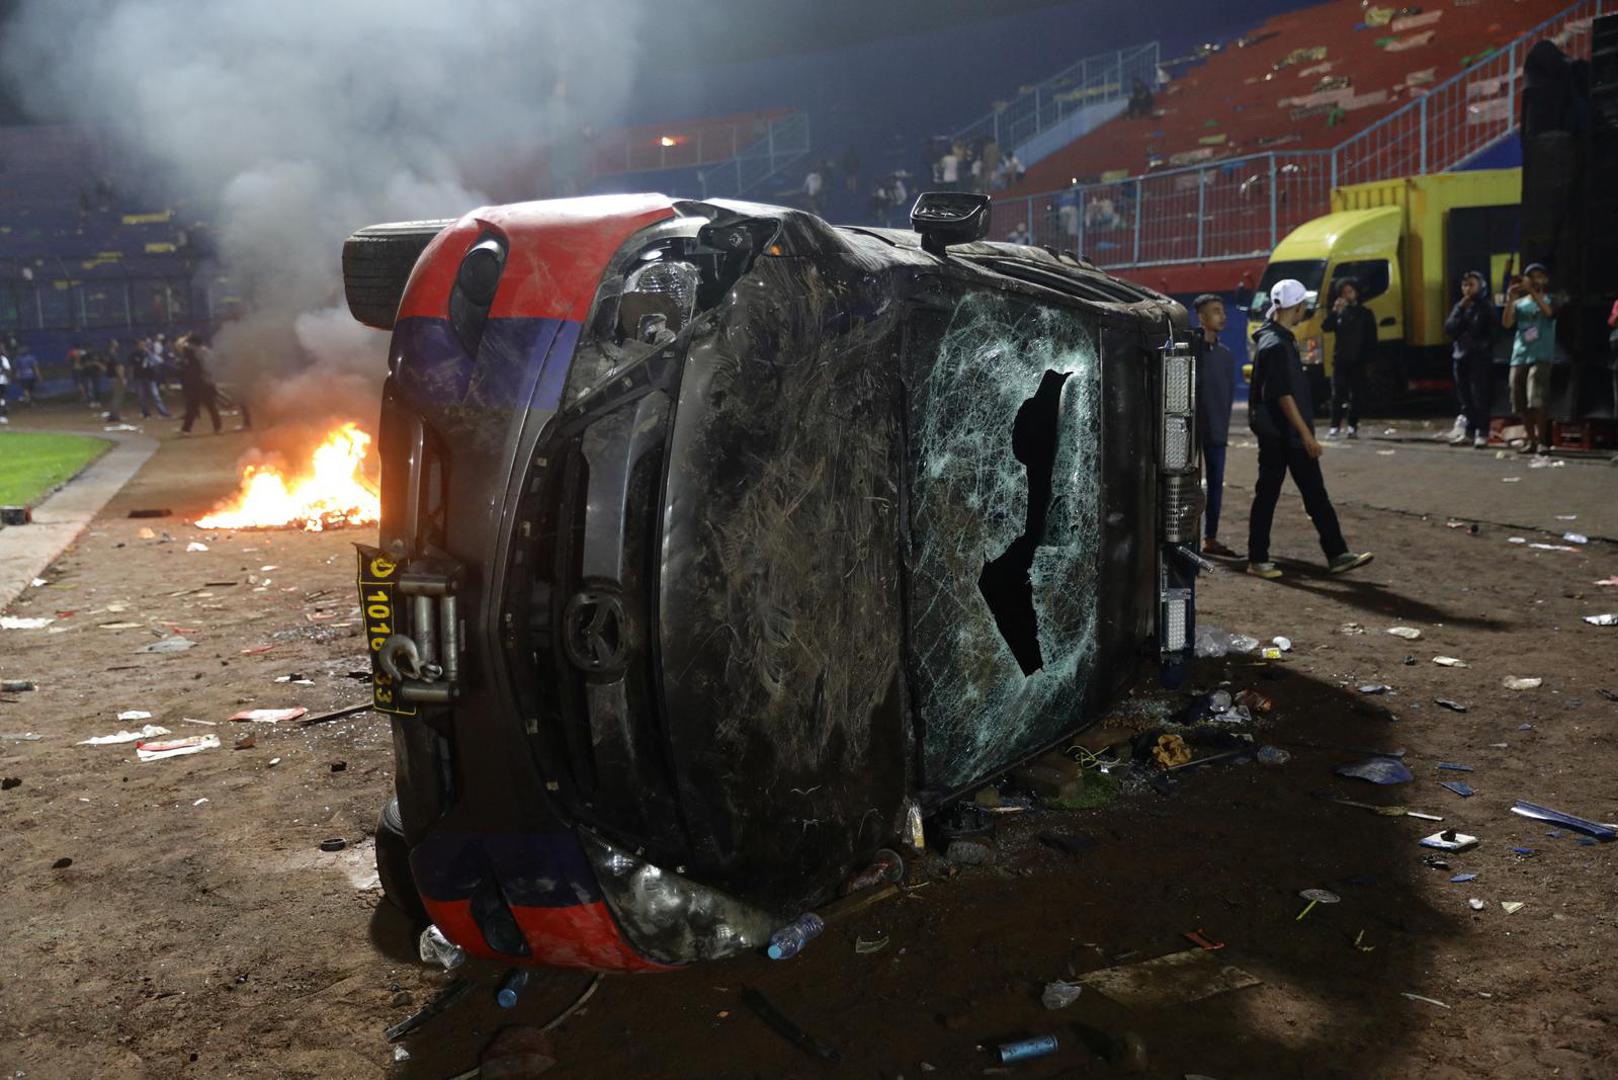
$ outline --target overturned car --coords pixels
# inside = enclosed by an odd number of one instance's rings
[[[1193,425],[1195,380],[1183,308],[1063,252],[983,242],[986,198],[923,195],[909,231],[834,227],[800,210],[628,195],[486,207],[455,221],[376,226],[351,236],[343,254],[350,307],[363,323],[393,330],[379,441],[384,470],[380,546],[360,550],[359,583],[374,666],[375,707],[392,715],[398,784],[377,839],[386,892],[472,953],[505,962],[648,971],[755,948],[897,838],[918,844],[924,815],[1077,731],[1145,658],[1173,677],[1189,659],[1199,494]]]

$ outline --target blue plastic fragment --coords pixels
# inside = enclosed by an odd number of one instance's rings
[[[1470,797],[1475,793],[1473,789],[1463,781],[1440,781],[1440,785],[1463,797]]]
[[[1526,857],[1533,857],[1536,853],[1535,849],[1523,847],[1515,847],[1510,849],[1516,854]]]
[[[1473,767],[1468,765],[1458,763],[1446,762],[1438,762],[1437,768],[1443,770],[1463,772],[1471,772],[1475,771]]]
[[[1398,759],[1383,757],[1373,757],[1363,762],[1339,766],[1334,770],[1337,774],[1345,777],[1362,779],[1381,785],[1391,785],[1409,782],[1414,779],[1413,773]]]
[[[1478,873],[1462,873],[1451,876],[1450,883],[1461,883],[1473,881],[1478,877]]]
[[[1530,723],[1524,723],[1519,725],[1517,730],[1522,731],[1526,731],[1533,730],[1533,725]]]

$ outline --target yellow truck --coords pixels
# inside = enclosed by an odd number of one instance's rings
[[[1450,348],[1442,324],[1459,294],[1459,278],[1467,269],[1487,273],[1492,289],[1502,290],[1502,276],[1516,249],[1522,185],[1520,168],[1432,174],[1344,186],[1332,190],[1332,212],[1295,228],[1275,249],[1252,301],[1251,318],[1262,319],[1270,285],[1284,278],[1296,278],[1310,291],[1310,315],[1296,330],[1303,359],[1320,384],[1330,379],[1334,336],[1321,331],[1337,282],[1352,276],[1358,282],[1360,298],[1377,318],[1378,348],[1369,377],[1373,398],[1383,405],[1417,393],[1447,390],[1451,381]],[[1327,398],[1317,384],[1317,406]]]

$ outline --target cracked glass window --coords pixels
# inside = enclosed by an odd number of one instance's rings
[[[980,778],[1076,727],[1095,652],[1100,531],[1100,371],[1094,317],[986,291],[969,294],[950,311],[921,311],[913,318],[905,364],[911,387],[911,642],[923,733],[924,783],[931,789],[953,789]]]

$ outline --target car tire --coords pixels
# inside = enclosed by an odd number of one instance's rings
[[[375,836],[376,864],[385,899],[408,916],[416,923],[424,925],[431,921],[414,883],[409,863],[409,847],[406,841],[398,800],[395,796],[386,802],[381,812]]]
[[[350,312],[362,324],[378,329],[391,331],[411,273],[419,257],[433,238],[454,221],[446,219],[380,224],[363,228],[350,235],[344,244],[342,258],[345,293]]]

